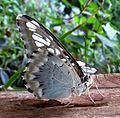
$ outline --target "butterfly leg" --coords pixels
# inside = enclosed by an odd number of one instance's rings
[[[75,105],[73,104],[72,104],[74,97],[73,96],[69,96],[67,99],[66,97],[67,103],[65,106],[66,107],[73,107]]]
[[[89,89],[93,86],[94,82],[92,77],[90,76],[89,75],[90,79],[89,77],[89,82],[86,82],[87,87],[86,91],[88,96],[93,103],[96,104],[92,97],[91,97]]]
[[[88,96],[93,103],[96,104],[96,103],[93,99],[90,94],[89,88],[87,88],[87,90]]]
[[[96,83],[97,82],[93,82],[93,83],[95,86],[99,94],[103,97],[105,97],[100,91]]]
[[[92,98],[90,94],[89,88],[90,89],[94,84],[99,94],[103,97],[105,96],[100,92],[100,91],[95,81],[93,81],[93,78],[91,78],[92,84],[89,84],[91,85],[87,88],[87,92],[90,99],[94,104],[96,104],[94,100]]]

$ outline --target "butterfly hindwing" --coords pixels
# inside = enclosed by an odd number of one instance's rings
[[[41,66],[41,60],[43,63],[43,61],[40,57],[40,56],[44,56],[44,54],[40,53],[39,52],[39,56],[33,58],[34,61],[33,61],[27,69],[31,71],[26,72],[25,76],[24,76],[26,81],[29,83],[30,83],[30,88],[34,89],[33,90],[37,96],[38,97],[47,98],[51,99],[50,98],[54,99],[53,98],[63,97],[61,98],[69,96],[71,92],[71,88],[73,87],[73,82],[74,78],[73,77],[75,76],[72,76],[72,71],[71,73],[67,66],[68,65],[63,64],[63,62],[56,56],[52,55],[47,57],[48,60]],[[39,83],[39,86],[36,85],[36,83]],[[31,84],[32,85],[34,86],[31,87]],[[31,79],[30,77],[31,75]],[[28,78],[30,79],[27,79]]]

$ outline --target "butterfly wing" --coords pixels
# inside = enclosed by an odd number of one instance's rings
[[[30,17],[25,15],[19,15],[17,18],[17,23],[19,28],[26,47],[26,52],[28,56],[30,59],[30,63],[26,70],[27,71],[24,77],[28,84],[28,87],[30,87],[38,97],[47,98],[55,98],[66,97],[70,95],[71,93],[71,89],[75,87],[79,84],[83,84],[82,83],[80,78],[84,77],[84,75],[81,68],[75,60],[71,55],[57,39],[54,35],[41,24],[37,22],[37,21]],[[86,89],[86,86],[84,86],[84,89]],[[81,90],[83,89],[82,87]]]
[[[27,86],[33,90],[35,95],[40,98],[47,98],[51,99],[58,98],[64,98],[70,96],[71,92],[71,88],[74,86],[75,76],[72,70],[70,70],[68,66],[62,62],[60,58],[52,54],[47,51],[44,51],[42,50],[37,53],[39,54],[34,55],[34,56],[31,60],[31,62],[27,68],[27,71],[24,77],[28,84]],[[76,81],[78,84],[77,80]]]
[[[40,47],[41,48],[47,47],[47,50],[53,53],[58,56],[62,59],[64,59],[69,62],[70,62],[70,64],[74,65],[74,68],[77,73],[80,77],[84,76],[84,75],[81,68],[76,61],[66,49],[58,40],[54,35],[41,24],[34,19],[26,15],[20,15],[18,16],[17,17],[17,23],[20,28],[20,32],[22,32],[21,37],[22,35],[23,40],[24,40],[27,51],[27,54],[30,55],[34,52],[32,51],[34,51]]]

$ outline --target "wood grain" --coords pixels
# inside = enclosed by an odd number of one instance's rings
[[[90,99],[87,94],[82,96],[73,98],[56,100],[40,100],[34,97],[33,94],[29,93],[26,91],[8,91],[0,92],[0,118],[94,118],[120,118],[120,74],[109,74],[101,75],[103,74],[95,76],[94,75],[94,79],[100,91],[103,95],[103,96],[100,95],[95,86],[95,84],[90,90],[90,94],[92,98],[95,102],[96,104],[93,103]]]

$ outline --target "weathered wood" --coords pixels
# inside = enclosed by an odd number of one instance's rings
[[[100,91],[103,95],[103,96],[100,95],[97,90],[95,86],[93,86],[90,90],[91,96],[95,102],[97,104],[95,104],[89,100],[91,99],[86,95],[82,95],[82,96],[71,99],[63,99],[56,101],[58,100],[39,100],[37,99],[31,94],[26,91],[10,91],[0,92],[0,118],[57,118],[55,117],[62,118],[93,118],[91,117],[98,118],[120,118],[120,74],[107,74],[105,75],[99,75],[95,76],[95,81]]]

